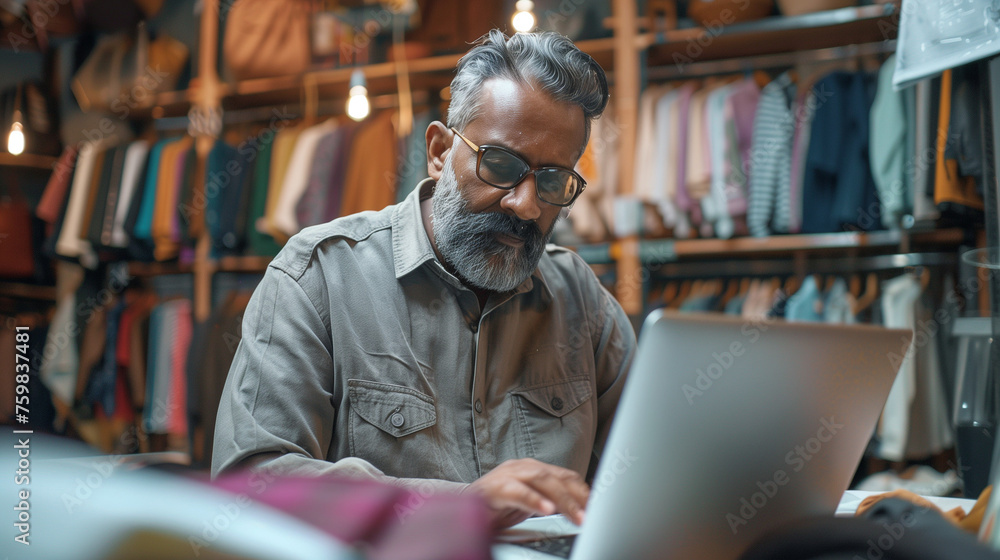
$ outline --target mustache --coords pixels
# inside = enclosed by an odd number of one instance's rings
[[[501,233],[527,241],[531,241],[538,240],[542,237],[542,233],[536,222],[523,220],[514,216],[502,213],[492,212],[491,213],[479,215],[477,220],[480,232],[487,231],[493,233]]]

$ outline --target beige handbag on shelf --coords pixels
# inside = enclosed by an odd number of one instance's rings
[[[223,46],[224,60],[235,79],[240,80],[301,73],[307,70],[310,64],[309,27],[311,7],[311,0],[237,0],[230,10],[226,18]]]
[[[85,111],[110,109],[117,111],[117,106],[123,104],[129,108],[153,105],[155,93],[173,90],[188,58],[189,52],[184,44],[164,34],[151,43],[144,23],[140,23],[134,37],[127,34],[117,34],[102,37],[73,78],[71,88],[81,109]]]

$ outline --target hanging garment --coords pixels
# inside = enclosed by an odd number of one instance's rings
[[[128,246],[129,235],[125,228],[129,211],[132,206],[135,197],[142,196],[139,192],[142,187],[142,177],[150,147],[148,142],[139,139],[129,145],[124,159],[121,185],[112,228],[110,245],[119,248],[124,248]]]
[[[50,224],[55,224],[59,219],[59,215],[67,196],[78,154],[78,150],[75,146],[67,145],[64,149],[47,183],[41,199],[36,208],[36,215],[44,221]]]
[[[881,306],[886,327],[910,329],[914,331],[913,344],[887,356],[895,364],[899,364],[900,369],[887,400],[879,426],[880,445],[877,454],[884,459],[896,461],[925,458],[952,446],[953,438],[941,376],[936,333],[931,331],[939,327],[933,319],[933,310],[923,302],[920,282],[909,273],[884,283]]]
[[[276,240],[283,244],[303,227],[295,217],[295,208],[307,189],[312,168],[316,165],[328,165],[326,161],[316,161],[314,157],[319,143],[323,138],[333,133],[337,126],[336,121],[329,120],[306,129],[299,135],[294,146],[273,213],[268,216],[268,231],[277,232]]]
[[[661,99],[666,98],[672,86],[648,86],[640,97],[638,113],[633,178],[633,194],[641,200],[654,205],[659,200],[656,190],[662,179],[659,173],[662,160],[657,160],[657,155],[662,149],[658,137],[661,133],[658,117],[658,105]],[[663,224],[669,227],[673,221],[669,210],[661,215]]]
[[[941,76],[940,103],[934,188],[934,201],[940,210],[953,212],[961,216],[967,216],[969,209],[980,211],[984,208],[982,196],[977,190],[976,177],[981,176],[982,169],[981,120],[978,99],[978,69],[964,69],[946,70]]]
[[[853,324],[857,322],[853,310],[855,303],[854,297],[850,293],[848,289],[847,283],[843,278],[837,277],[826,295],[823,305],[823,321],[827,323],[840,324]]]
[[[396,199],[397,203],[401,202],[416,186],[421,181],[428,178],[427,169],[426,130],[435,117],[436,112],[424,111],[415,115],[412,130],[404,142],[403,155],[400,159],[398,173],[398,185]]]
[[[815,275],[809,275],[803,282],[801,287],[787,299],[785,306],[785,318],[789,321],[820,322],[823,318],[823,295],[817,283]]]
[[[53,396],[65,405],[72,405],[79,364],[79,352],[76,337],[71,335],[76,318],[76,296],[74,292],[58,302],[45,344],[44,358],[40,370],[40,377]]]
[[[776,219],[783,223],[787,221],[787,228],[789,233],[800,233],[802,228],[802,201],[803,185],[805,178],[805,165],[814,114],[819,102],[818,96],[812,88],[801,89],[796,102],[797,107],[792,152],[789,188],[789,195],[787,199],[787,205],[780,208]]]
[[[939,108],[936,104],[936,98],[940,92],[940,86],[935,87],[935,82],[940,82],[940,78],[919,81],[912,89],[914,106],[913,147],[909,154],[912,163],[906,167],[911,185],[910,197],[912,201],[915,221],[932,222],[938,220],[939,212],[933,201],[936,170],[937,148],[936,142],[939,118]]]
[[[906,183],[907,175],[905,171],[907,130],[912,124],[908,122],[904,107],[903,92],[895,92],[892,86],[892,79],[895,66],[895,55],[891,55],[883,64],[879,72],[876,96],[871,108],[870,147],[870,162],[872,175],[878,190],[883,226],[888,229],[899,229],[903,215],[913,211],[907,204],[906,193],[912,188]]]
[[[734,232],[734,223],[727,207],[726,182],[728,161],[726,155],[727,145],[725,111],[726,100],[732,93],[734,86],[730,84],[717,88],[710,93],[706,102],[706,128],[710,161],[710,194],[701,200],[704,219],[711,224],[715,236],[721,239],[731,238]]]
[[[284,178],[289,166],[294,149],[300,135],[304,129],[300,128],[289,128],[279,131],[275,136],[271,154],[265,211],[263,217],[257,221],[256,227],[259,232],[270,236],[281,247],[285,238],[273,225],[273,216],[281,196],[281,191],[284,186]]]
[[[100,146],[93,143],[85,143],[81,149],[73,179],[63,224],[55,248],[57,253],[61,256],[73,259],[77,259],[85,266],[92,269],[97,263],[97,257],[88,241],[79,238],[78,233],[82,223],[86,203],[89,197],[89,192]]]
[[[871,100],[867,77],[860,73],[834,72],[821,79],[814,88],[823,94],[825,101],[818,104],[814,115],[807,156],[802,196],[803,216],[802,233],[824,233],[848,230],[869,230],[881,228],[880,206],[868,158],[870,137],[869,126]]]
[[[250,254],[262,256],[274,256],[279,252],[281,247],[275,242],[273,238],[257,226],[263,220],[266,210],[268,196],[273,145],[277,135],[261,135],[259,149],[252,173],[252,191],[249,215],[246,226],[246,237]]]
[[[249,189],[249,177],[253,164],[248,155],[256,152],[238,149],[217,139],[208,155],[205,173],[205,210],[204,215],[205,225],[212,240],[213,254],[217,256],[222,254],[236,252],[243,246],[245,227],[241,227],[245,222],[248,211]]]
[[[672,228],[676,226],[678,221],[678,212],[674,199],[676,188],[674,182],[671,178],[675,168],[671,166],[671,157],[676,163],[676,150],[671,143],[675,136],[673,129],[676,124],[676,120],[671,120],[675,113],[672,107],[678,103],[681,95],[681,89],[672,89],[666,91],[657,101],[655,107],[655,122],[653,142],[653,149],[648,163],[652,166],[650,178],[650,201],[657,206],[665,227]]]
[[[727,134],[727,151],[728,171],[726,178],[726,192],[729,215],[734,219],[734,227],[737,221],[744,222],[749,206],[749,177],[752,154],[752,137],[761,90],[754,80],[749,78],[735,84],[730,95],[727,99],[724,112]]]
[[[156,206],[158,179],[160,172],[163,150],[177,141],[176,139],[169,140],[165,139],[158,142],[151,148],[147,163],[144,181],[141,187],[141,196],[136,200],[140,202],[132,232],[133,237],[148,243],[152,243],[152,223]]]
[[[789,73],[785,72],[762,89],[754,121],[752,147],[749,162],[749,205],[747,220],[751,235],[761,237],[769,235],[774,229],[775,208],[784,205],[777,199],[788,195],[790,182],[792,142],[794,133],[793,101],[795,88]]]
[[[186,136],[165,147],[161,155],[160,170],[157,177],[155,204],[151,228],[155,259],[161,261],[174,259],[179,255],[181,236],[179,221],[179,209],[181,204],[188,164],[192,162],[188,155],[193,156],[193,138]]]
[[[684,183],[684,191],[690,199],[690,212],[692,225],[701,237],[709,237],[714,234],[711,222],[706,222],[703,213],[702,201],[710,195],[711,169],[711,159],[709,142],[706,127],[707,122],[706,105],[708,97],[714,88],[706,84],[692,95],[688,112],[688,128]]]
[[[339,211],[339,200],[342,189],[344,166],[347,150],[343,145],[350,142],[350,132],[355,126],[347,124],[336,127],[330,134],[321,138],[317,144],[313,157],[314,164],[309,171],[309,177],[305,190],[295,206],[295,222],[302,228],[323,223],[327,220],[325,211],[329,197],[336,197],[338,201],[337,211]]]
[[[397,172],[396,136],[392,111],[385,111],[372,117],[358,132],[352,142],[349,160],[346,171],[345,184],[341,206],[341,215],[348,215],[367,210],[377,211],[393,204],[396,198]]]
[[[680,87],[678,100],[671,105],[671,112],[670,119],[673,124],[671,128],[670,151],[669,160],[672,165],[667,171],[668,189],[668,195],[672,196],[678,211],[674,234],[678,238],[688,238],[692,236],[692,218],[691,213],[693,204],[686,187],[686,168],[691,98],[697,87],[692,83],[686,83]]]

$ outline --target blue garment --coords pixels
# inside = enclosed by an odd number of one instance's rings
[[[149,319],[149,328],[147,348],[146,381],[146,387],[145,404],[143,412],[143,422],[144,430],[148,433],[153,433],[153,415],[155,392],[155,380],[154,373],[157,369],[156,365],[160,358],[159,353],[166,350],[159,347],[161,327],[163,319],[163,309],[158,306],[152,309]]]
[[[95,366],[90,377],[87,389],[86,398],[87,403],[99,404],[107,416],[113,415],[115,411],[115,390],[117,378],[117,363],[116,359],[117,337],[121,315],[125,308],[124,300],[120,299],[116,305],[108,311],[106,323],[107,334],[103,356]]]
[[[823,310],[823,320],[828,323],[849,324],[857,322],[851,306],[851,300],[846,281],[842,278],[837,278],[832,286],[826,295]]]
[[[142,201],[138,216],[133,233],[136,238],[152,241],[152,235],[151,230],[156,201],[156,191],[162,153],[165,146],[173,140],[161,140],[154,145],[150,152],[147,164],[145,182],[142,193]]]
[[[825,233],[849,230],[865,230],[882,229],[881,210],[869,160],[871,91],[871,79],[863,73],[834,72],[817,82],[813,89],[818,103],[813,119],[802,187],[802,233]]]
[[[743,295],[736,295],[727,302],[725,306],[724,313],[730,315],[741,316],[743,304],[747,296]]]
[[[802,321],[817,322],[822,321],[823,316],[819,308],[823,298],[814,276],[810,276],[806,278],[801,287],[795,294],[788,298],[785,309],[785,318],[789,321]]]

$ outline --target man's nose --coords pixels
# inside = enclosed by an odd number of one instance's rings
[[[519,218],[526,221],[536,221],[541,215],[541,204],[545,204],[537,197],[537,194],[534,174],[529,173],[521,182],[505,193],[501,201],[501,207],[511,211]]]

